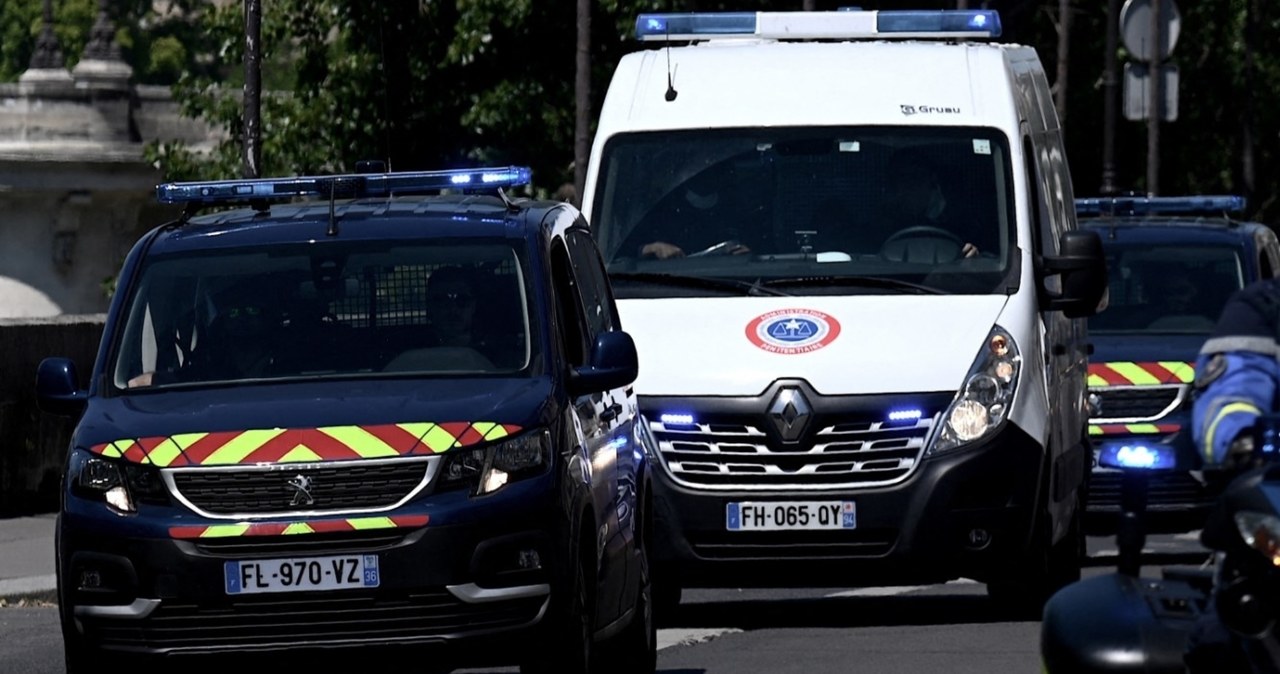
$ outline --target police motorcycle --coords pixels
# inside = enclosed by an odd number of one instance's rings
[[[1044,674],[1091,673],[1199,674],[1203,672],[1280,672],[1280,489],[1280,415],[1263,416],[1254,428],[1247,454],[1236,466],[1219,469],[1201,465],[1197,456],[1169,445],[1131,445],[1104,447],[1098,458],[1101,465],[1122,470],[1122,518],[1116,535],[1119,552],[1116,572],[1086,578],[1061,589],[1046,602],[1041,629],[1041,653]],[[1201,542],[1208,550],[1208,560],[1198,568],[1166,568],[1157,576],[1140,574],[1140,557],[1145,537],[1142,528],[1146,481],[1152,471],[1203,469],[1207,478],[1229,480],[1201,532]]]

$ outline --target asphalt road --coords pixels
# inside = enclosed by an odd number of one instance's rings
[[[1034,674],[1041,670],[1038,652],[1040,622],[1011,620],[997,612],[987,599],[982,585],[957,581],[943,585],[887,588],[774,590],[688,590],[674,625],[659,630],[659,671],[668,674],[739,674],[757,672],[772,674],[808,674],[872,672],[887,674],[924,672]],[[56,606],[0,608],[0,668],[6,674],[60,674],[64,671]],[[1150,537],[1147,547],[1152,560],[1191,562],[1203,553],[1193,535]],[[1091,574],[1113,571],[1114,542],[1106,538],[1090,538]],[[515,668],[458,670],[469,674],[516,672]],[[1156,574],[1155,567],[1144,567],[1144,575]]]

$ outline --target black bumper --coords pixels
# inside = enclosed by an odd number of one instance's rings
[[[1007,572],[1021,559],[1031,541],[1044,448],[1012,424],[1006,424],[995,436],[975,446],[925,458],[907,480],[888,487],[806,492],[697,490],[676,484],[666,469],[655,470],[656,540],[653,556],[660,573],[683,587],[806,587],[936,583],[960,577],[983,578]],[[725,506],[734,501],[815,501],[852,500],[856,503],[857,527],[851,531],[727,531]]]
[[[549,530],[556,512],[550,506],[525,510],[486,524],[430,525],[419,529],[226,539],[197,542],[147,537],[123,537],[97,520],[64,515],[61,523],[59,585],[67,637],[106,651],[177,655],[384,646],[427,647],[444,659],[465,648],[468,662],[483,664],[490,653],[496,662],[508,662],[522,652],[518,645],[544,617],[550,594],[549,567],[557,552]],[[228,595],[224,568],[228,561],[328,556],[333,555],[377,555],[380,581],[376,588]],[[517,562],[521,550],[537,550],[542,568],[521,570]],[[477,645],[499,637],[506,646],[495,651]],[[98,590],[81,589],[86,574],[97,579]]]

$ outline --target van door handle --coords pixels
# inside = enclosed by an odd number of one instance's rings
[[[605,422],[610,422],[616,419],[621,413],[623,408],[620,403],[614,402],[605,408],[600,414],[600,419]]]

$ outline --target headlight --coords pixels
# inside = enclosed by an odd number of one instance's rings
[[[997,326],[992,329],[966,378],[965,383],[942,418],[941,429],[936,435],[929,453],[938,453],[977,441],[993,432],[1006,419],[1019,377],[1021,360],[1018,349],[1012,338],[1004,329]]]
[[[550,437],[548,431],[542,430],[502,441],[486,447],[472,450],[455,450],[446,453],[438,488],[445,489],[467,486],[471,488],[474,495],[485,495],[496,491],[510,482],[542,473],[550,463]]]
[[[1256,512],[1244,511],[1235,513],[1234,518],[1238,530],[1245,543],[1262,554],[1273,566],[1280,567],[1280,519],[1272,515]]]
[[[126,482],[124,473],[119,463],[82,451],[78,451],[73,454],[70,475],[73,492],[80,496],[104,501],[112,508],[123,513],[135,513],[136,508]]]

